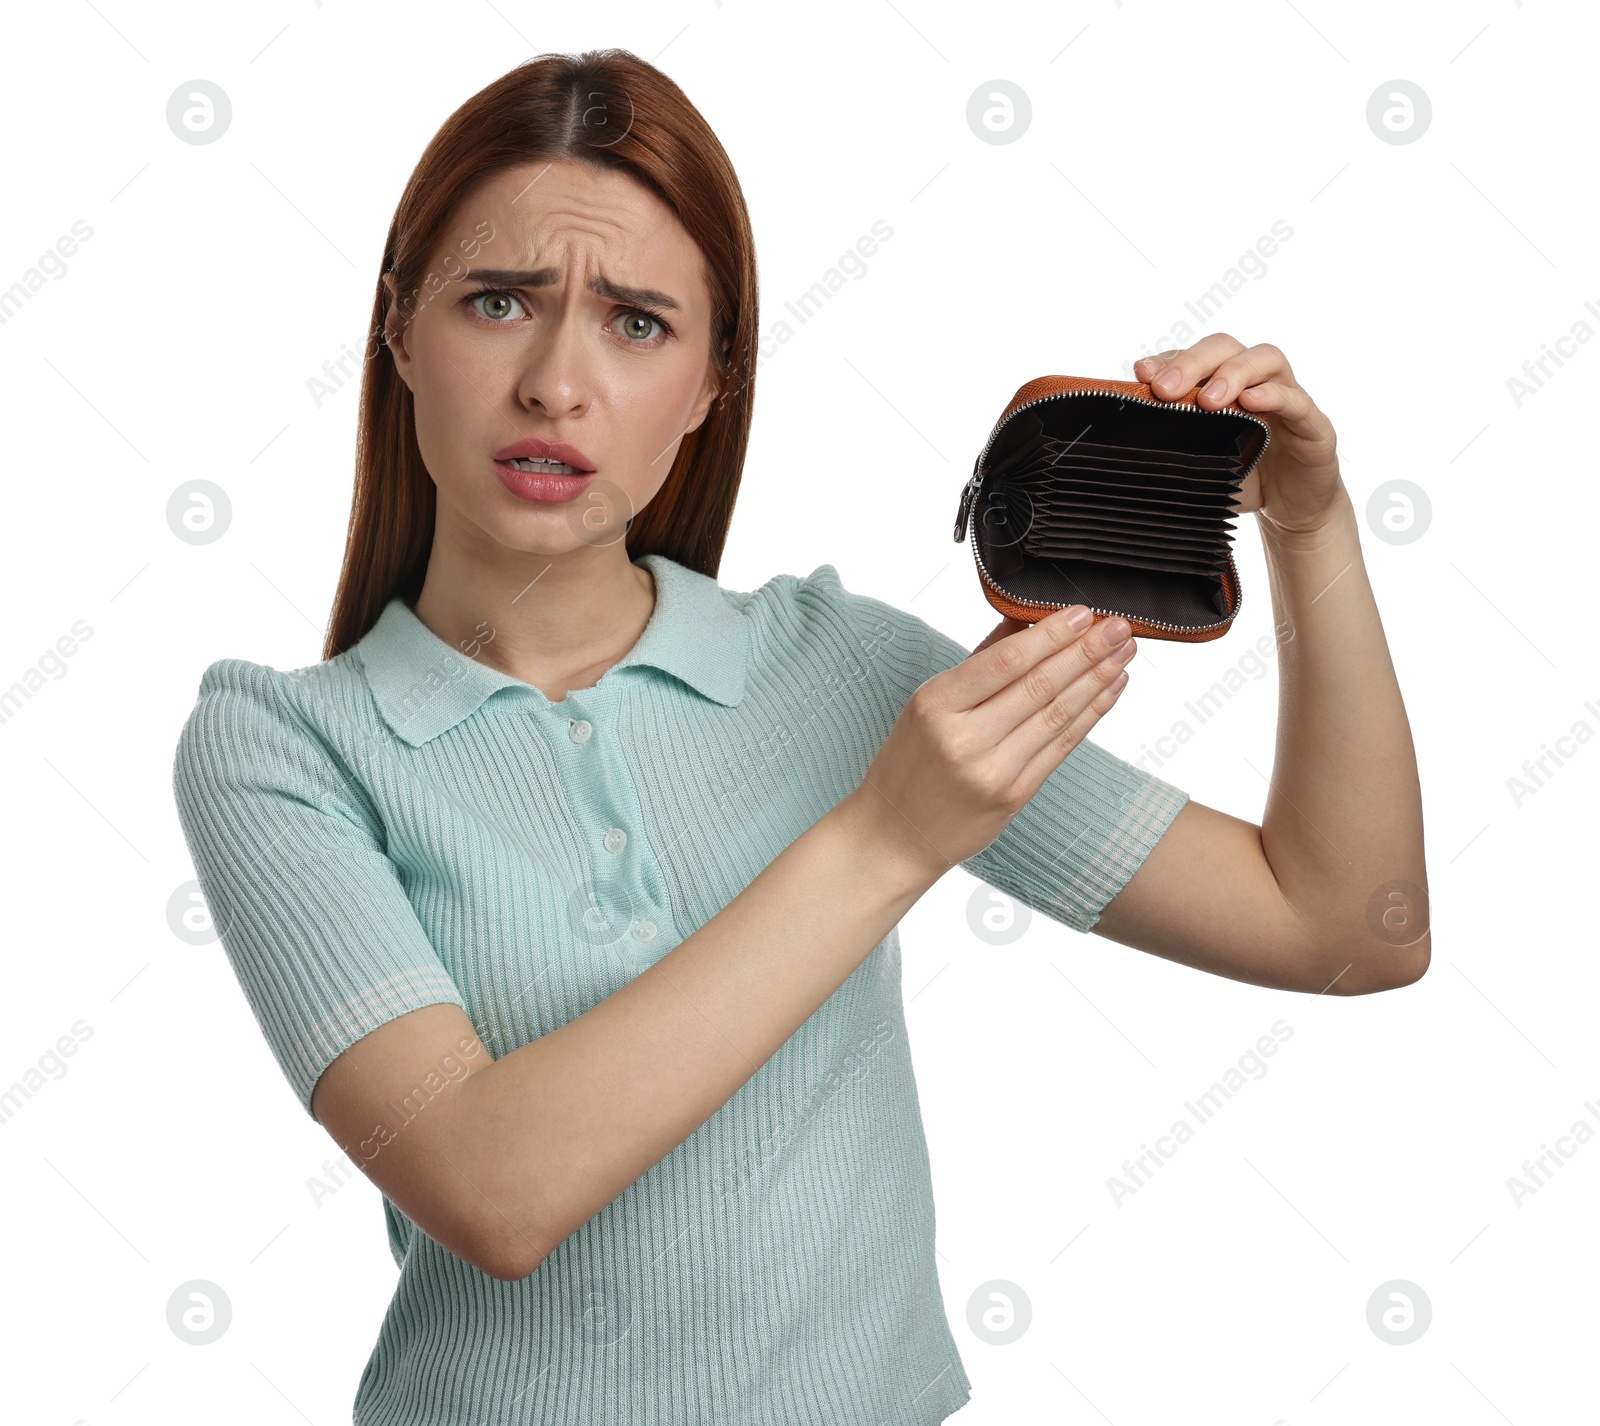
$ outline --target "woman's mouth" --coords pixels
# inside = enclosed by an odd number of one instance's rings
[[[532,458],[519,458],[507,462],[517,470],[532,473],[575,475],[589,473],[560,461]]]
[[[496,474],[503,486],[513,494],[523,499],[548,503],[558,503],[572,499],[591,483],[594,472],[581,470],[564,462],[541,459],[518,458],[511,460],[494,459],[493,463]]]

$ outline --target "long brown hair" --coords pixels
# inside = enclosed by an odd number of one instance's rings
[[[472,96],[446,120],[427,147],[407,183],[389,230],[383,266],[395,276],[397,319],[406,320],[432,296],[430,262],[467,191],[499,171],[531,162],[571,160],[631,175],[671,209],[701,251],[712,306],[710,357],[718,364],[718,392],[702,425],[684,438],[658,496],[634,516],[624,540],[631,561],[653,551],[716,578],[739,485],[750,432],[757,353],[758,296],[753,234],[743,194],[727,154],[700,112],[666,74],[627,51],[613,48],[575,54],[543,54],[520,65]],[[434,534],[436,492],[416,440],[412,392],[400,378],[384,338],[391,297],[379,276],[363,368],[353,496],[346,548],[323,654],[330,659],[360,640],[396,593],[413,604],[421,591]]]

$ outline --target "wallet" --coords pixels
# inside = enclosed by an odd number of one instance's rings
[[[1174,399],[1156,398],[1146,382],[1045,375],[1021,386],[994,426],[962,491],[953,536],[958,544],[971,528],[973,553],[985,597],[1001,613],[1030,624],[1069,604],[1086,604],[1097,616],[1121,615],[1137,635],[1193,643],[1224,635],[1239,611],[1242,591],[1231,547],[1238,491],[1266,449],[1271,432],[1266,420],[1233,404],[1212,410],[1197,405],[1198,387]]]

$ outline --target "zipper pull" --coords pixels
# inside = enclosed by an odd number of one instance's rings
[[[954,528],[953,540],[957,543],[962,542],[966,537],[969,514],[981,480],[981,475],[976,467],[972,475],[963,487]]]

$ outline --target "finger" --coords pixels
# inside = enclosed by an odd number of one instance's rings
[[[996,747],[1003,747],[1015,732],[1022,734],[1022,741],[1010,749],[1017,771],[1032,758],[1049,735],[1051,722],[1059,729],[1062,712],[1059,706],[1053,714],[1049,710],[1075,683],[1108,659],[1125,650],[1124,663],[1136,644],[1132,637],[1116,638],[1110,627],[1119,620],[1103,619],[1070,646],[1021,673],[1010,686],[993,696],[975,711]],[[1123,665],[1120,661],[1111,668],[1112,675]]]
[[[1178,349],[1170,349],[1166,351],[1141,358],[1135,361],[1133,369],[1135,374],[1141,381],[1149,383],[1177,353]]]
[[[1234,400],[1241,391],[1274,378],[1294,385],[1294,378],[1287,359],[1280,349],[1271,344],[1258,344],[1223,361],[1210,376],[1196,401],[1213,410]]]
[[[1335,438],[1334,428],[1328,417],[1316,405],[1308,393],[1299,385],[1271,381],[1245,388],[1237,398],[1240,405],[1255,413],[1276,413],[1281,419],[1281,426],[1286,432],[1306,441],[1332,446]]]
[[[1245,350],[1244,345],[1228,333],[1212,333],[1164,361],[1160,372],[1150,383],[1154,395],[1168,399],[1184,395],[1209,377],[1227,360]]]
[[[929,681],[927,695],[940,710],[967,711],[1014,682],[1045,658],[1073,644],[1093,621],[1093,614],[1083,605],[1071,605],[1055,611],[1040,621],[983,647]],[[1081,628],[1072,621],[1079,611],[1085,617]]]
[[[1286,357],[1280,350],[1268,343],[1244,351],[1229,360],[1249,363],[1243,370],[1255,369],[1262,374],[1254,378],[1255,384],[1259,384],[1272,374],[1280,375],[1292,383],[1294,379]],[[1135,374],[1144,382],[1154,385],[1157,378],[1177,353],[1169,352],[1139,359],[1134,365]],[[1228,372],[1228,362],[1225,362],[1210,374],[1211,381]],[[1269,353],[1274,354],[1281,362],[1281,369],[1267,358]],[[1247,373],[1243,389],[1250,389],[1251,381]],[[1202,377],[1197,373],[1192,385],[1198,385]],[[1222,400],[1239,399],[1236,395],[1229,394]],[[1185,386],[1179,395],[1193,387]],[[1229,382],[1229,392],[1233,391],[1233,383]]]
[[[1145,369],[1143,378],[1158,397],[1182,396],[1205,379],[1224,361],[1244,350],[1244,345],[1227,333],[1212,333],[1187,348],[1162,353],[1136,363],[1136,373],[1141,367]]]
[[[1001,622],[972,652],[977,653],[989,647],[1000,639],[1021,631],[1030,626],[1025,622],[1007,615]]]
[[[1113,674],[1102,664],[1078,681],[1069,692],[1073,696],[1064,705],[1065,712],[1054,735],[1045,738],[1043,745],[1018,774],[1016,780],[1030,799],[1119,699],[1128,681],[1128,668],[1120,665]]]

